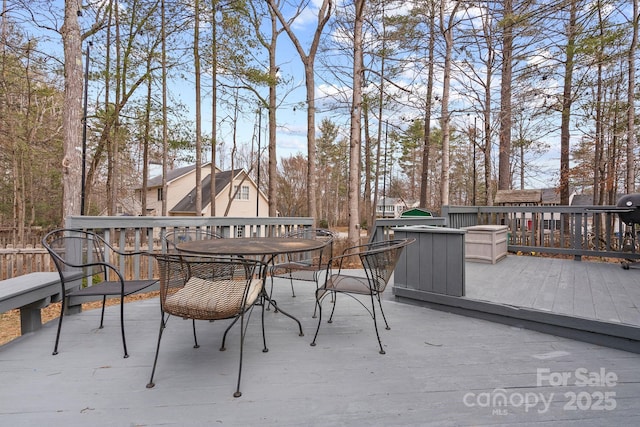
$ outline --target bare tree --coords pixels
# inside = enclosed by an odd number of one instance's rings
[[[565,62],[562,101],[561,120],[561,134],[560,173],[560,201],[562,205],[569,205],[569,198],[570,194],[569,187],[570,166],[569,162],[570,146],[570,130],[571,108],[573,99],[572,92],[575,50],[576,50],[576,40],[578,32],[577,20],[578,0],[570,0],[568,5],[569,7],[569,16],[566,28],[567,34],[567,39],[565,49]]]
[[[427,83],[426,98],[424,116],[424,133],[422,159],[422,170],[420,196],[420,207],[426,208],[428,203],[429,172],[431,141],[431,128],[433,89],[434,81],[434,64],[435,46],[436,28],[435,23],[436,11],[435,0],[427,2],[427,11],[429,23],[428,50],[428,60]]]
[[[442,205],[449,205],[449,152],[450,130],[450,118],[449,105],[451,74],[451,55],[454,41],[453,36],[453,32],[456,22],[456,13],[460,5],[460,1],[455,0],[449,10],[446,6],[450,4],[444,1],[441,3],[440,14],[440,26],[445,42],[445,52],[443,76],[442,115],[441,119],[442,139],[441,202]]]
[[[292,20],[286,20],[281,11],[276,5],[274,0],[267,0],[270,7],[276,15],[278,19],[294,45],[300,57],[304,67],[305,73],[306,96],[307,110],[307,139],[308,161],[307,195],[309,215],[313,217],[315,222],[318,213],[316,199],[316,166],[315,117],[316,113],[315,104],[315,82],[314,69],[315,59],[319,44],[322,32],[331,15],[333,3],[332,0],[323,0],[318,10],[317,23],[308,53],[306,53],[299,39],[291,28]],[[294,17],[298,15],[308,6],[309,2],[305,1],[300,4]]]
[[[194,5],[194,38],[193,42],[195,85],[195,110],[196,130],[195,153],[196,163],[195,176],[196,182],[195,187],[196,191],[195,204],[195,211],[197,216],[202,216],[202,138],[201,123],[202,119],[201,112],[201,64],[199,46],[200,16],[200,0],[195,0]]]

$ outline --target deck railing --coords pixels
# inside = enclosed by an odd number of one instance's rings
[[[442,217],[422,218],[378,219],[370,239],[377,240],[388,238],[394,227],[406,225],[445,225],[452,228],[460,228],[474,225],[499,224],[508,226],[508,251],[513,252],[533,252],[570,255],[578,259],[583,256],[626,259],[633,260],[640,259],[640,243],[638,237],[638,230],[626,225],[619,219],[612,206],[565,207],[556,206],[478,207],[443,206]],[[111,244],[133,250],[162,250],[162,236],[172,229],[180,227],[200,228],[220,234],[227,238],[280,235],[300,227],[310,227],[314,223],[312,218],[175,217],[112,217],[74,216],[67,219],[65,227],[100,231]],[[47,252],[41,247],[30,248],[0,249],[0,280],[36,271],[54,271]],[[152,266],[146,262],[137,262],[125,269],[135,275],[150,276]]]
[[[615,206],[583,206],[577,207],[555,206],[472,207],[452,206],[444,206],[441,213],[447,220],[447,227],[458,228],[476,225],[506,225],[508,229],[508,252],[532,252],[570,255],[577,259],[586,256],[627,259],[631,260],[640,259],[640,252],[637,227],[624,224],[615,212]]]
[[[214,232],[228,238],[256,236],[278,236],[301,227],[311,227],[314,219],[306,217],[294,218],[290,217],[264,218],[214,217],[133,217],[119,216],[115,217],[73,216],[66,219],[65,227],[97,231],[111,244],[117,247],[135,251],[161,251],[166,249],[162,243],[162,237],[171,230],[182,227],[186,227]],[[5,249],[0,250],[0,280],[38,271],[56,271],[45,248],[39,247],[35,248]],[[153,277],[153,263],[148,261],[148,257],[139,256],[132,259],[109,260],[116,263],[131,278],[144,278]]]

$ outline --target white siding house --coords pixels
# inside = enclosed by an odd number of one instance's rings
[[[216,168],[216,200],[216,216],[249,217],[268,217],[268,201],[263,192],[259,191],[256,184],[242,168],[231,171],[221,171]],[[160,216],[162,212],[162,201],[165,197],[167,201],[167,216],[195,216],[195,164],[167,172],[167,194],[164,194],[162,187],[162,176],[153,177],[148,181],[146,194],[142,196],[142,187],[135,190],[140,200],[146,196],[147,216]],[[211,186],[210,163],[202,166],[202,216],[211,216]]]

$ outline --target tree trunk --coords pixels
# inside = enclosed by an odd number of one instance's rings
[[[194,41],[193,49],[194,53],[195,93],[195,122],[196,128],[195,159],[196,163],[195,176],[196,181],[195,186],[196,191],[195,200],[195,216],[202,216],[202,147],[201,124],[202,119],[201,114],[201,81],[199,43],[200,19],[199,20],[200,4],[200,0],[195,0],[194,5]]]
[[[269,216],[273,217],[277,216],[277,194],[276,190],[277,178],[277,157],[276,134],[277,90],[276,86],[277,68],[276,56],[277,38],[278,35],[275,12],[270,8],[272,36],[269,46],[269,73],[270,77],[268,107],[268,124],[269,138],[268,145],[269,149],[268,156],[268,169],[269,173],[268,182]]]
[[[572,82],[574,63],[577,13],[577,0],[573,0],[569,2],[570,14],[567,29],[567,39],[565,69],[562,104],[561,125],[561,136],[560,140],[561,144],[560,165],[560,201],[561,205],[569,205],[569,200],[570,148],[570,124],[572,100]]]
[[[499,157],[499,170],[498,189],[503,190],[507,190],[511,189],[511,171],[510,167],[511,151],[511,123],[512,119],[511,102],[512,70],[513,40],[513,20],[514,22],[512,0],[504,0],[503,23],[503,39],[502,54],[503,60],[502,65],[501,88],[500,128]]]
[[[217,122],[217,89],[218,79],[217,75],[218,55],[218,43],[217,30],[218,26],[217,17],[218,8],[220,7],[217,0],[213,0],[212,11],[212,71],[212,114],[211,154],[210,177],[210,197],[211,201],[210,212],[212,217],[216,216],[216,198],[217,194],[216,185],[216,154]]]
[[[162,126],[162,145],[163,149],[162,160],[162,201],[161,216],[167,216],[167,180],[168,158],[168,118],[167,83],[167,70],[166,47],[166,11],[165,0],[162,0],[161,7],[161,21],[162,44],[161,48],[162,68],[162,115],[163,119]]]
[[[431,121],[433,97],[434,71],[435,39],[436,35],[435,30],[435,3],[430,2],[429,21],[430,32],[429,30],[428,64],[427,87],[425,107],[424,126],[424,134],[422,160],[422,169],[420,199],[420,207],[427,208],[429,202],[428,198],[429,190],[429,175],[431,127]]]
[[[352,246],[360,243],[359,217],[360,172],[361,128],[362,102],[362,84],[364,67],[363,62],[363,30],[364,12],[366,0],[355,0],[354,38],[353,83],[352,87],[353,91],[351,110],[350,140],[348,192],[348,244]]]
[[[635,63],[635,59],[638,37],[638,27],[640,18],[638,8],[638,0],[633,0],[632,33],[632,41],[629,48],[628,61],[628,80],[627,99],[628,103],[627,120],[627,138],[626,157],[627,163],[625,192],[630,193],[635,192],[635,157],[634,153],[636,144],[635,123],[634,124],[635,112],[634,104],[635,98],[635,74],[636,70]]]
[[[81,188],[81,152],[75,148],[81,146],[82,124],[82,95],[83,81],[81,35],[78,20],[78,2],[65,1],[65,12],[64,23],[61,29],[64,51],[64,57],[65,93],[64,91],[65,107],[63,111],[63,129],[64,134],[63,151],[64,155],[62,164],[63,198],[63,218],[80,214]]]
[[[148,75],[147,93],[145,109],[145,117],[143,141],[143,154],[142,177],[142,201],[141,199],[142,210],[141,215],[146,217],[147,209],[147,198],[146,196],[147,192],[149,169],[149,153],[151,126],[150,120],[152,104],[152,80],[150,70],[148,69],[149,77]],[[147,66],[151,66],[149,62]]]

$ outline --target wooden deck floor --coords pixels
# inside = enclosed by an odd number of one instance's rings
[[[262,353],[259,317],[255,312],[248,329],[241,398],[233,398],[238,360],[237,327],[226,352],[217,351],[226,322],[199,323],[200,349],[193,349],[190,322],[172,318],[163,338],[155,388],[147,389],[159,324],[158,300],[154,299],[127,304],[126,311],[130,358],[123,360],[116,307],[108,308],[105,328],[98,331],[99,310],[66,317],[59,355],[51,356],[56,326],[52,324],[0,348],[0,425],[13,426],[252,426],[511,426],[515,425],[606,426],[640,425],[640,356],[633,353],[443,311],[397,302],[389,292],[384,304],[392,330],[380,330],[387,355],[378,354],[371,318],[355,302],[342,298],[334,323],[322,325],[317,347],[309,346],[315,327],[311,286],[298,284],[296,299],[290,296],[287,283],[280,283],[274,291],[281,306],[301,319],[306,336],[299,337],[294,323],[279,313],[267,312],[265,321],[270,352]],[[562,294],[548,286],[555,280],[579,293],[581,284],[571,284],[568,277],[596,283],[590,264],[561,261],[516,258],[491,266],[475,264],[467,266],[468,290],[478,298],[500,289],[494,296],[506,297],[504,303],[528,301],[541,307],[555,306],[543,295]],[[511,287],[514,266],[520,265],[520,283],[526,278],[545,285],[545,291],[523,295]],[[617,270],[632,281],[640,271]],[[611,278],[603,281],[613,284],[615,275],[604,268],[600,274]],[[594,301],[593,314],[605,313]]]
[[[443,295],[414,289],[408,285],[393,288],[398,300],[526,328],[630,351],[640,354],[640,269],[624,270],[619,263],[592,262],[542,257],[510,255],[496,264],[488,264],[469,262],[465,263],[466,287],[465,297]]]
[[[466,266],[466,294],[468,298],[533,309],[602,321],[640,326],[640,270],[636,269],[625,270],[617,263],[578,261],[526,256],[511,255],[494,265],[468,262]]]

